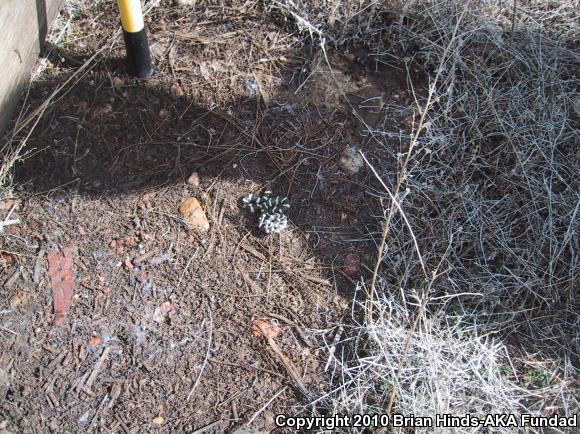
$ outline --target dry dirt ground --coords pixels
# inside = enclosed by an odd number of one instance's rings
[[[8,227],[2,241],[0,308],[0,421],[8,432],[148,432],[157,430],[187,432],[206,427],[205,432],[235,431],[252,420],[252,430],[271,430],[273,414],[324,411],[324,403],[306,405],[331,387],[326,363],[341,320],[349,315],[355,280],[367,277],[373,262],[380,204],[367,187],[375,185],[369,169],[351,175],[340,166],[341,153],[355,143],[383,173],[389,172],[390,157],[368,137],[361,135],[364,125],[408,129],[412,102],[406,87],[405,69],[373,64],[364,51],[343,54],[327,53],[335,74],[330,74],[326,58],[308,48],[290,28],[266,18],[256,2],[237,9],[222,5],[178,10],[165,1],[147,15],[156,76],[143,82],[124,74],[122,38],[116,37],[118,17],[113,2],[101,2],[90,11],[77,10],[63,39],[49,48],[43,72],[34,82],[22,106],[25,113],[37,108],[82,65],[86,66],[51,102],[34,129],[31,123],[13,138],[16,143],[28,136],[25,159],[16,167],[13,196],[2,203],[2,219],[9,213],[22,223]],[[240,197],[268,189],[291,198],[290,228],[280,235],[263,236],[256,228],[256,217],[240,207]],[[74,297],[65,325],[55,327],[51,284],[47,268],[47,254],[67,248],[73,252]],[[297,370],[308,394],[301,390],[266,341],[252,334],[251,325],[256,318],[281,326],[282,334],[275,340]],[[199,199],[212,226],[205,234],[190,230],[178,214],[178,206],[190,195]],[[401,112],[386,120],[377,114],[384,101],[400,100]],[[343,271],[347,253],[361,258],[362,269]],[[199,186],[184,182],[196,170],[200,176]],[[351,104],[363,117],[352,117]]]

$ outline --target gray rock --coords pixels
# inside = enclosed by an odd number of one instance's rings
[[[350,145],[345,149],[341,155],[340,162],[340,166],[348,173],[352,175],[356,174],[364,167],[365,163],[356,146],[354,145]]]

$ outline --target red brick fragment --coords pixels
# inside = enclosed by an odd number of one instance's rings
[[[53,302],[55,317],[54,324],[59,326],[65,323],[71,303],[74,291],[73,270],[73,253],[72,249],[68,247],[53,250],[47,253],[48,267],[48,273],[52,288]]]

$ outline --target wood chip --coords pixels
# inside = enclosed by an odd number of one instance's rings
[[[37,256],[35,264],[33,278],[33,282],[37,284],[40,282],[42,270],[43,270],[43,258],[44,260],[45,251],[41,249]]]
[[[16,270],[11,276],[5,283],[4,286],[6,289],[10,289],[15,283],[17,281],[21,274],[20,270]]]
[[[139,266],[154,256],[160,250],[156,249],[152,249],[147,252],[137,257],[132,261],[135,266]]]
[[[112,348],[108,346],[104,348],[104,349],[101,355],[97,361],[90,375],[84,384],[84,388],[90,390],[92,385],[96,379],[98,374],[109,354],[111,349]]]
[[[118,382],[114,383],[111,389],[111,397],[110,401],[107,406],[108,409],[111,409],[114,405],[116,401],[119,397],[121,393],[122,389],[122,384]]]
[[[252,254],[259,259],[263,261],[267,261],[266,260],[265,256],[252,247],[244,243],[240,245],[243,249]]]
[[[306,280],[329,287],[330,287],[334,286],[326,279],[320,278],[318,277],[305,274],[298,274],[298,275]]]

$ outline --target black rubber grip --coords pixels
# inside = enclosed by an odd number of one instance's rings
[[[125,31],[123,31],[127,54],[127,65],[129,73],[141,78],[150,77],[153,73],[153,68],[146,30],[144,27],[142,30],[133,33]]]

